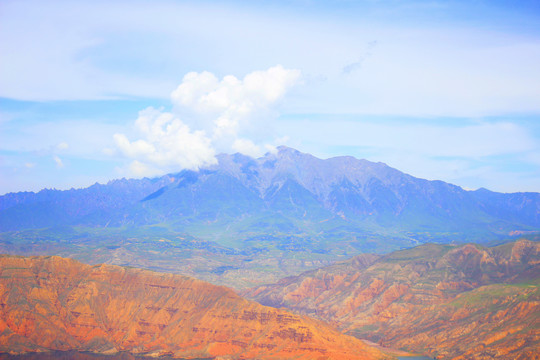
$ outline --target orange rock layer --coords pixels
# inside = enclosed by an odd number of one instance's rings
[[[122,351],[138,354],[163,355],[185,358],[208,357],[227,359],[383,359],[385,355],[355,338],[343,335],[318,321],[265,306],[241,298],[231,290],[179,275],[156,273],[144,270],[106,265],[88,266],[73,260],[56,257],[22,257],[0,256],[0,351],[14,353],[51,350],[83,350],[107,354]]]
[[[312,315],[336,324],[343,332],[387,346],[430,355],[443,359],[540,359],[540,243],[523,240],[491,248],[469,244],[460,246],[428,244],[411,249],[396,252],[360,263],[355,259],[285,279],[276,284],[258,287],[245,292],[246,296],[267,305],[292,309],[298,313]]]

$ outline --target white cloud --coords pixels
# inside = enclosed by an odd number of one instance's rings
[[[147,176],[147,177],[156,176],[162,174],[162,170],[141,162],[137,160],[133,160],[130,164],[128,168],[131,174],[138,177],[142,177]]]
[[[62,160],[59,156],[55,155],[54,157],[53,155],[53,160],[55,161],[57,169],[58,168],[64,168],[65,166]]]
[[[132,160],[128,170],[132,174],[138,176],[151,176],[183,169],[196,169],[216,162],[216,151],[239,152],[252,156],[261,156],[266,151],[273,149],[273,145],[256,143],[243,135],[245,130],[258,125],[261,120],[268,120],[272,118],[271,110],[290,88],[298,82],[300,77],[300,71],[286,69],[279,65],[263,71],[255,71],[248,74],[241,80],[231,75],[225,76],[221,81],[211,72],[192,72],[185,75],[181,84],[172,92],[171,97],[175,109],[175,113],[149,108],[140,112],[134,126],[143,138],[131,142],[125,134],[119,133],[114,135],[115,144],[121,154]],[[105,153],[112,154],[111,149],[104,149]]]
[[[253,157],[258,157],[263,156],[264,152],[261,147],[254,144],[251,140],[247,139],[243,139],[239,138],[241,139],[236,139],[233,144],[232,147],[235,151]]]
[[[291,87],[297,83],[300,77],[300,71],[287,69],[279,65],[270,68],[265,71],[255,71],[248,74],[241,80],[231,75],[226,76],[220,81],[212,74],[208,72],[197,73],[193,72],[187,74],[181,83],[171,96],[173,103],[183,114],[187,108],[190,114],[195,117],[199,125],[204,127],[211,135],[216,140],[228,137],[236,137],[242,129],[267,112]]]
[[[212,164],[216,162],[214,150],[204,131],[191,131],[189,127],[171,113],[161,111],[150,107],[140,112],[138,118],[135,123],[135,127],[144,138],[132,142],[123,134],[118,133],[114,135],[114,140],[119,151],[125,156],[133,160],[130,166],[131,173],[138,176],[152,176],[160,173],[182,169],[196,169],[202,166]]]
[[[213,5],[164,1],[145,2],[70,2],[8,1],[3,7],[4,16],[0,25],[0,96],[21,99],[97,99],[130,96],[164,98],[175,85],[179,75],[196,68],[228,74],[278,63],[301,69],[304,74],[328,80],[304,87],[291,103],[293,110],[304,113],[333,112],[376,114],[455,116],[481,116],[540,111],[539,79],[540,43],[536,35],[514,24],[522,18],[515,15],[491,19],[485,15],[473,17],[465,24],[458,15],[462,6],[476,15],[475,6],[449,5],[448,22],[432,22],[439,13],[432,7],[419,7],[414,10],[419,22],[401,16],[399,21],[390,16],[396,9],[372,13],[354,7],[351,12],[319,17],[302,6],[287,8],[247,7],[236,4]],[[234,128],[235,120],[222,121],[224,128]]]
[[[65,150],[69,148],[69,146],[66,142],[62,142],[58,144],[57,143],[56,150],[60,151]]]

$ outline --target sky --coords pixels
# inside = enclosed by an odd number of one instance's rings
[[[395,0],[263,1],[52,1],[0,0],[0,193],[78,188],[119,178],[153,177],[186,169],[196,169],[216,163],[216,154],[240,152],[257,158],[283,144],[322,158],[347,155],[383,163],[419,178],[447,181],[471,191],[482,187],[501,192],[540,191],[540,4],[536,1],[399,1]]]

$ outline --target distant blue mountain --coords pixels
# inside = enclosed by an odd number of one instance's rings
[[[345,241],[352,246],[359,246],[375,239],[406,238],[419,242],[434,241],[440,242],[491,239],[517,233],[540,230],[540,193],[498,193],[485,190],[467,191],[457,186],[440,181],[428,181],[405,174],[382,163],[376,163],[345,156],[323,160],[287,147],[279,147],[278,151],[257,159],[239,154],[218,156],[218,164],[198,171],[186,170],[154,179],[116,180],[104,185],[96,184],[88,188],[67,191],[43,190],[37,193],[11,193],[0,197],[0,232],[67,226],[98,227],[134,227],[142,225],[163,225],[172,230],[240,247],[258,238],[274,240],[278,246],[289,243],[303,244],[322,249],[335,245],[336,241]]]

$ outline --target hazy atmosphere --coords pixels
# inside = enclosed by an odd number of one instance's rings
[[[0,360],[190,359],[267,360],[540,360],[540,27],[540,1],[339,0],[177,1],[0,0]]]
[[[381,162],[417,177],[447,181],[468,189],[486,188],[502,192],[540,191],[540,7],[536,1],[263,1],[258,3],[197,1],[75,1],[5,1],[0,1],[0,193],[81,187],[118,178],[149,177],[215,164],[217,153],[243,153],[257,158],[283,144],[324,158],[345,155]]]

